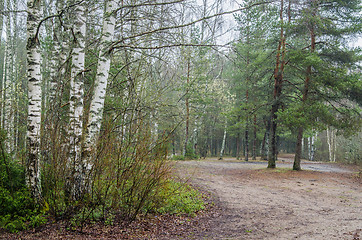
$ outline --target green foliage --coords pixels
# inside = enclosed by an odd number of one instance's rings
[[[163,201],[160,201],[161,206],[157,207],[155,210],[160,213],[180,214],[184,214],[193,215],[198,211],[205,209],[205,204],[199,191],[194,189],[187,184],[173,181],[169,181],[165,186],[164,190],[159,194]]]
[[[174,155],[172,158],[172,160],[177,160],[175,161],[179,160],[181,161],[185,160],[185,157],[182,155]]]
[[[4,153],[1,158],[0,169],[0,227],[11,232],[16,232],[20,230],[26,229],[29,227],[36,227],[42,225],[47,221],[43,214],[35,204],[28,190],[25,185],[24,169],[20,164],[7,158]]]
[[[199,155],[196,154],[195,151],[193,144],[188,144],[186,148],[185,159],[193,160],[194,159],[199,159]]]

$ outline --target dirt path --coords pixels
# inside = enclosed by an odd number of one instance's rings
[[[354,177],[351,170],[342,168],[334,164],[327,164],[303,162],[302,167],[309,170],[298,172],[285,169],[291,167],[290,158],[286,158],[277,165],[279,169],[267,171],[265,162],[251,162],[247,163],[230,159],[220,161],[216,160],[192,161],[178,162],[177,167],[179,175],[185,179],[189,179],[192,183],[213,193],[222,207],[222,213],[212,220],[211,227],[193,238],[200,239],[310,239],[316,240],[321,239],[361,239],[362,231],[362,186],[358,179]]]

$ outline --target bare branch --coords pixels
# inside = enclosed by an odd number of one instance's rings
[[[144,32],[131,36],[123,38],[120,40],[115,42],[111,48],[115,48],[119,47],[117,45],[122,43],[126,40],[128,40],[147,35],[167,30],[173,29],[177,29],[187,27],[206,20],[216,17],[224,15],[236,13],[236,12],[252,8],[253,7],[265,4],[271,3],[274,1],[265,1],[263,2],[259,2],[249,5],[249,6],[236,9],[229,11],[227,11],[208,16],[201,18],[191,22],[185,24],[175,25],[173,26],[163,27]]]

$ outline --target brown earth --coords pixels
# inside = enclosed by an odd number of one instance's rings
[[[228,159],[221,161],[214,159],[203,161],[188,161],[179,163],[179,175],[188,178],[196,185],[206,189],[217,197],[222,206],[223,212],[218,219],[211,220],[213,228],[207,232],[203,233],[206,239],[310,239],[316,240],[335,239],[360,239],[362,235],[362,189],[360,179],[352,169],[333,164],[320,163],[303,161],[302,165],[303,169],[319,169],[319,171],[306,170],[297,172],[290,170],[291,164],[291,156],[284,156],[277,166],[282,167],[274,170],[266,169],[266,162],[244,162]]]
[[[176,176],[200,189],[204,194],[208,203],[206,210],[198,213],[196,217],[164,215],[160,216],[153,216],[135,221],[130,224],[116,218],[113,225],[106,225],[102,223],[89,224],[80,229],[71,230],[65,221],[49,224],[37,229],[25,231],[15,234],[0,232],[0,239],[197,239],[271,239],[306,239],[310,240],[327,239],[361,239],[362,233],[362,184],[356,169],[340,165],[302,161],[302,168],[307,170],[297,172],[291,170],[291,155],[283,155],[279,159],[276,170],[267,170],[265,161],[254,161],[246,162],[233,159],[226,159],[222,160],[210,159],[199,161],[186,161],[178,162],[175,166]]]

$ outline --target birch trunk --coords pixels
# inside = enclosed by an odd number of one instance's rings
[[[227,126],[225,123],[224,132],[223,139],[221,148],[220,153],[219,161],[220,160],[224,159],[223,158],[223,155],[225,147],[226,138],[227,130]]]
[[[314,161],[315,147],[315,137],[313,134],[310,138],[309,143],[309,159],[310,161]]]
[[[82,158],[85,163],[88,167],[87,170],[93,165],[90,161],[90,154],[95,146],[98,139],[101,127],[103,112],[109,73],[110,67],[111,57],[111,53],[109,49],[112,42],[115,30],[115,17],[114,12],[116,8],[116,2],[113,0],[109,0],[106,4],[106,6],[104,14],[103,27],[99,57],[94,89],[94,94],[90,106],[90,111],[88,121],[87,130],[86,128],[87,133],[85,139],[83,154]]]
[[[1,35],[2,37],[3,25],[3,14],[0,14],[0,47],[1,45],[2,39]],[[4,0],[0,0],[0,9],[4,9]]]
[[[83,2],[75,6],[75,12],[76,18],[74,24],[74,44],[73,48],[72,61],[70,99],[70,143],[69,162],[72,172],[72,187],[71,192],[73,199],[77,200],[82,197],[85,189],[85,178],[84,167],[81,157],[81,140],[83,125],[83,121],[82,117],[83,111],[83,99],[84,91],[83,87],[84,81],[85,57],[85,42],[86,26],[85,7]]]
[[[2,37],[3,27],[3,23],[4,15],[2,14],[0,14],[0,48],[1,50]],[[0,125],[3,126],[2,123],[3,104],[2,94],[0,96]],[[4,84],[5,72],[3,71],[3,75],[1,76],[0,87],[1,93],[4,89]],[[4,9],[4,1],[2,0],[0,0],[0,9]],[[4,54],[3,63],[3,70],[4,68],[6,61],[6,54]]]
[[[331,136],[329,127],[328,126],[326,131],[327,135],[327,140],[328,148],[329,162],[332,162],[332,149]]]
[[[11,19],[11,13],[9,12],[6,17],[5,26],[6,24],[6,48],[5,52],[4,71],[4,78],[3,99],[4,106],[3,109],[3,129],[7,132],[8,136],[6,140],[6,148],[8,152],[12,152],[11,135],[11,131],[13,128],[11,119],[11,98],[13,94],[12,92],[13,88],[12,86],[13,78],[12,80],[13,74],[13,67],[12,69],[13,61],[13,45]],[[6,10],[11,11],[10,2],[11,1],[7,0],[6,3]]]
[[[12,19],[12,30],[13,28],[12,35],[12,81],[10,85],[11,90],[9,91],[10,95],[10,105],[11,109],[9,111],[9,146],[10,146],[9,150],[14,156],[16,144],[15,143],[16,136],[15,125],[15,120],[16,98],[17,95],[16,90],[16,85],[18,77],[17,54],[17,42],[18,34],[17,23],[18,17],[17,19],[17,14],[14,13]],[[13,0],[13,5],[12,9],[18,9],[17,2],[17,0]]]
[[[27,148],[28,152],[26,168],[26,182],[30,190],[32,197],[39,201],[41,197],[40,176],[41,169],[40,168],[40,153],[39,149],[40,145],[41,109],[41,101],[42,97],[41,86],[42,77],[41,72],[41,58],[40,43],[37,34],[37,29],[41,16],[41,0],[28,0],[27,3],[28,10],[27,23],[27,66],[28,88],[28,100],[27,137]]]
[[[2,86],[1,99],[2,97],[1,106],[2,111],[1,118],[1,123],[2,127],[6,130],[5,120],[6,106],[5,102],[6,100],[6,93],[7,79],[9,76],[8,70],[10,55],[11,55],[10,38],[10,20],[8,15],[5,20],[6,28],[5,50],[4,55],[3,67]]]

